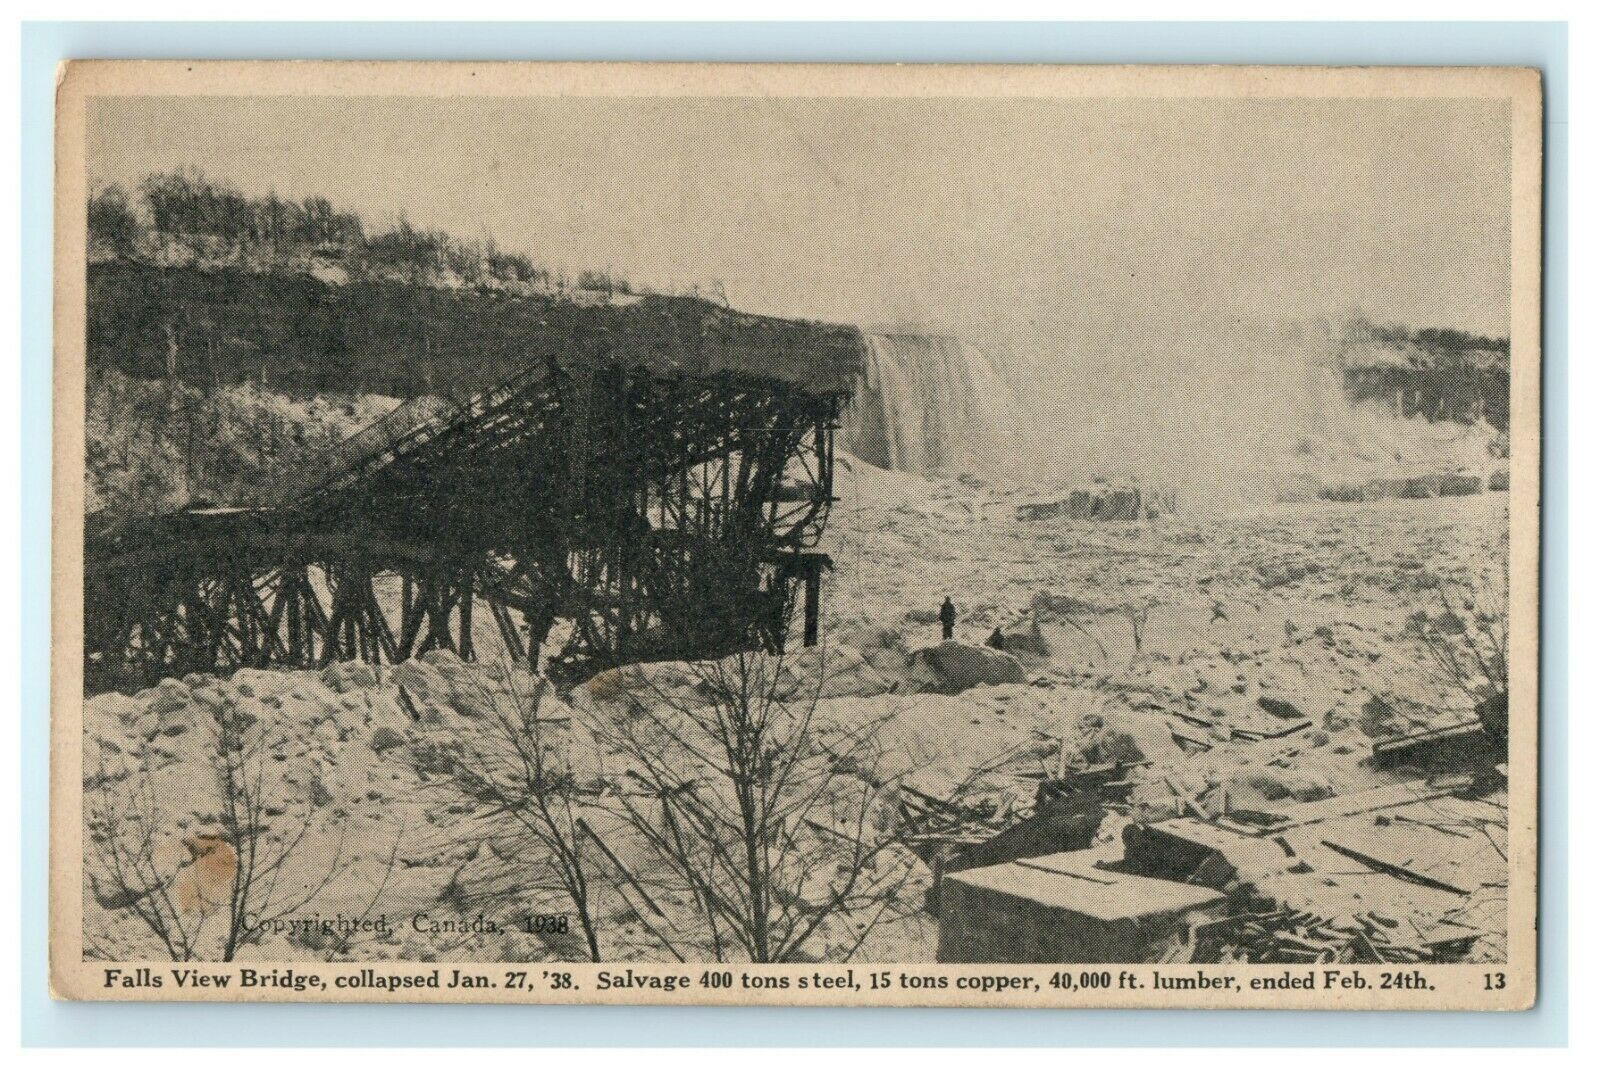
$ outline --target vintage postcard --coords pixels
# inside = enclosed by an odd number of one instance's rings
[[[1523,1009],[1536,1001],[1542,89],[1530,69],[104,62],[65,65],[58,90],[51,911],[52,991],[71,999],[577,1002],[1068,1007]]]

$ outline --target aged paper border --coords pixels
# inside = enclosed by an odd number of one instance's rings
[[[50,979],[53,997],[137,1001],[475,1002],[751,1005],[1365,1009],[1527,1009],[1536,1001],[1541,462],[1543,100],[1539,71],[1527,68],[934,65],[247,61],[109,61],[63,63],[57,83],[51,673]],[[696,966],[562,964],[583,990],[397,990],[182,989],[172,986],[128,992],[104,984],[104,965],[82,960],[82,593],[86,292],[86,109],[91,96],[647,96],[1163,98],[1502,98],[1512,105],[1510,610],[1511,617],[1508,950],[1505,988],[1484,991],[1484,965],[1427,966],[1431,990],[1383,991],[1380,966],[1344,967],[1367,981],[1364,988],[1264,993],[1052,992],[1043,981],[1060,967],[1045,965],[915,965],[917,973],[949,977],[946,991],[709,991],[692,984],[670,994],[630,988],[621,994],[596,991],[597,972],[699,976]],[[297,973],[333,980],[362,971],[395,976],[422,975],[435,966],[393,961],[376,966],[292,963]],[[747,974],[851,976],[858,983],[883,962],[849,966],[734,966]],[[1282,972],[1283,966],[1161,967],[1168,973],[1247,977]],[[956,988],[986,978],[1033,977],[1044,995]],[[241,965],[198,965],[210,974],[238,974]],[[503,966],[462,966],[496,977]],[[171,962],[127,963],[169,971]]]

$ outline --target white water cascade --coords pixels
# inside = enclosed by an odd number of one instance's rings
[[[956,337],[910,333],[867,334],[865,369],[843,417],[840,446],[868,463],[890,469],[923,474],[938,470],[982,470],[1004,462],[1015,438],[1015,391],[994,361],[980,350]]]

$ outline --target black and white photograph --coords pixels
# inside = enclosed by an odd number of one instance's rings
[[[329,64],[74,63],[64,79],[59,171],[52,954],[56,989],[69,997],[1035,1005],[1367,1005],[1392,978],[1411,1006],[1510,1006],[1533,998],[1539,496],[1539,78],[1525,70]]]

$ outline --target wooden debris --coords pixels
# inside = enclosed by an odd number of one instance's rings
[[[1321,845],[1368,866],[1375,870],[1405,881],[1432,888],[1465,896],[1470,892],[1400,865],[1384,861],[1370,855],[1333,841],[1324,839]]]
[[[1372,761],[1376,767],[1385,768],[1407,765],[1423,768],[1442,767],[1457,769],[1476,767],[1491,767],[1504,758],[1503,747],[1498,749],[1477,719],[1468,722],[1429,730],[1398,738],[1381,740],[1373,745]]]
[[[1453,959],[1440,955],[1428,942],[1398,939],[1390,927],[1398,924],[1392,919],[1369,913],[1346,918],[1327,918],[1305,911],[1286,908],[1271,911],[1236,914],[1192,927],[1189,940],[1195,945],[1190,960],[1198,962],[1228,962],[1277,963],[1281,962],[1400,963]]]

